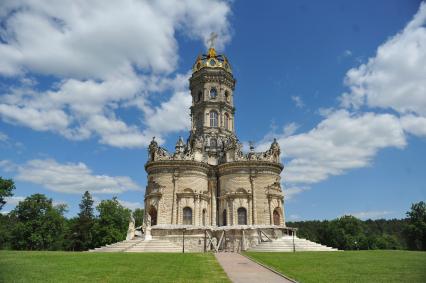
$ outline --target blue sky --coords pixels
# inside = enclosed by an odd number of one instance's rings
[[[426,50],[426,5],[418,1],[263,1],[192,1],[129,1],[105,4],[101,1],[84,1],[71,5],[71,1],[49,4],[44,1],[3,1],[0,7],[0,176],[15,179],[17,190],[2,211],[10,211],[18,201],[35,192],[44,193],[58,203],[67,203],[70,216],[75,215],[83,191],[90,190],[97,201],[117,195],[124,205],[133,209],[142,206],[146,179],[144,168],[147,155],[146,147],[153,135],[171,151],[179,135],[187,137],[189,123],[188,108],[190,104],[187,81],[196,56],[206,50],[206,40],[212,31],[218,33],[217,49],[229,56],[237,82],[235,97],[237,134],[242,142],[254,141],[258,150],[262,150],[275,136],[280,143],[285,166],[282,185],[285,191],[287,220],[331,219],[348,213],[363,218],[402,218],[412,203],[426,199]]]

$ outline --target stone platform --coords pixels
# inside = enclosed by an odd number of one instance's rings
[[[292,234],[295,230],[284,226],[260,225],[222,226],[221,227],[172,225],[157,225],[150,228],[149,235],[128,240],[98,248],[90,251],[103,252],[200,252],[212,251],[216,252],[223,251],[227,252],[254,251],[271,251],[284,252],[303,251],[334,251],[335,249],[328,247],[294,236],[294,246]]]

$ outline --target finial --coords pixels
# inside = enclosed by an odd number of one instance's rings
[[[214,50],[214,44],[218,36],[215,32],[211,32],[209,39],[208,38],[207,42],[209,46],[209,48],[213,48]]]
[[[255,151],[254,150],[254,142],[253,141],[249,141],[249,147],[251,152]]]

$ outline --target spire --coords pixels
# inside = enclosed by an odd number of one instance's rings
[[[176,151],[176,153],[183,153],[184,151],[185,145],[182,137],[180,136],[177,142],[175,147]]]

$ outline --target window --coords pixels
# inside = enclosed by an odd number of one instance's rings
[[[225,91],[225,96],[226,102],[230,102],[230,96],[228,91]]]
[[[225,113],[224,118],[224,125],[226,130],[227,130],[231,129],[229,127],[230,122],[229,124],[229,117],[228,113]]]
[[[241,208],[238,208],[237,212],[238,216],[238,225],[247,225],[247,210],[243,207],[239,207]]]
[[[211,111],[210,114],[210,127],[218,127],[218,113],[215,111]]]
[[[273,213],[273,219],[274,225],[280,225],[280,215],[278,211],[278,208],[274,210]]]
[[[216,88],[211,88],[210,93],[210,97],[211,99],[215,99],[217,96],[217,92]]]
[[[222,220],[223,226],[226,226],[227,224],[227,213],[226,209],[224,210],[223,211],[223,216],[222,214],[223,218],[223,222]]]
[[[185,207],[183,210],[183,224],[186,225],[192,225],[192,209],[189,207]]]
[[[202,91],[199,91],[197,96],[196,101],[197,103],[201,101],[202,99]]]

